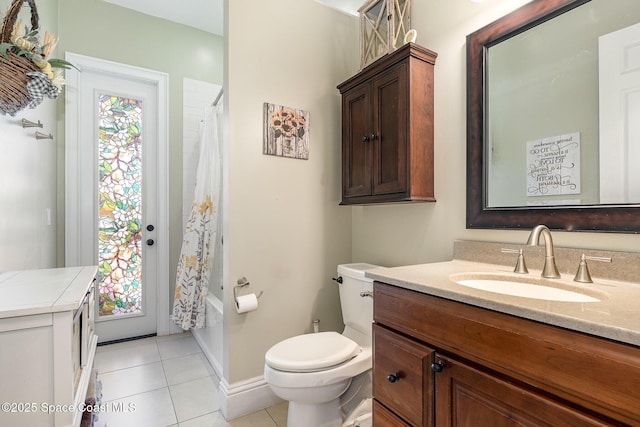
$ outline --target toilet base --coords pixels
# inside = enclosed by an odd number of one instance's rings
[[[342,419],[340,409],[340,399],[338,398],[328,402],[317,404],[309,404],[289,401],[287,427],[298,427],[307,425],[317,427],[342,427]]]

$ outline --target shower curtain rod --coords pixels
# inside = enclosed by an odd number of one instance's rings
[[[218,103],[223,94],[223,88],[221,88],[217,96],[212,104],[212,106],[217,106]]]

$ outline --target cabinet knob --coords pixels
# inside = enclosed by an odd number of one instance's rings
[[[440,372],[442,372],[446,366],[446,363],[442,360],[441,360],[432,364],[431,367],[432,370],[437,373]]]
[[[372,141],[376,139],[377,137],[378,136],[374,133],[371,133],[371,135],[369,137],[370,140]]]
[[[400,377],[398,372],[391,374],[387,376],[387,378],[390,383],[394,383],[400,380]]]
[[[147,245],[149,246],[153,246],[155,242],[154,241],[153,239],[148,239],[146,242]]]
[[[362,142],[367,142],[369,141],[369,137],[366,135],[365,134],[362,138]]]

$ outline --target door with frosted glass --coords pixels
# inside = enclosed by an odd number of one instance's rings
[[[79,125],[78,130],[78,149],[81,162],[78,187],[80,194],[78,218],[81,244],[77,258],[80,264],[98,265],[96,332],[101,342],[157,333],[157,294],[158,272],[157,245],[167,238],[157,224],[159,201],[157,182],[158,173],[167,173],[158,162],[158,100],[156,84],[129,75],[95,70],[82,70],[77,89]]]

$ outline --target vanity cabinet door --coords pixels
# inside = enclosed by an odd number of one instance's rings
[[[433,349],[395,333],[378,325],[374,325],[373,390],[374,398],[412,426],[433,426],[433,375],[431,368],[435,353]],[[386,426],[385,422],[376,418],[374,413],[374,426]]]
[[[503,427],[528,426],[563,427],[580,427],[611,426],[563,404],[529,391],[509,381],[478,370],[455,359],[438,354],[435,361],[445,367],[435,375],[436,401],[435,399],[436,427],[467,427],[480,426]]]

